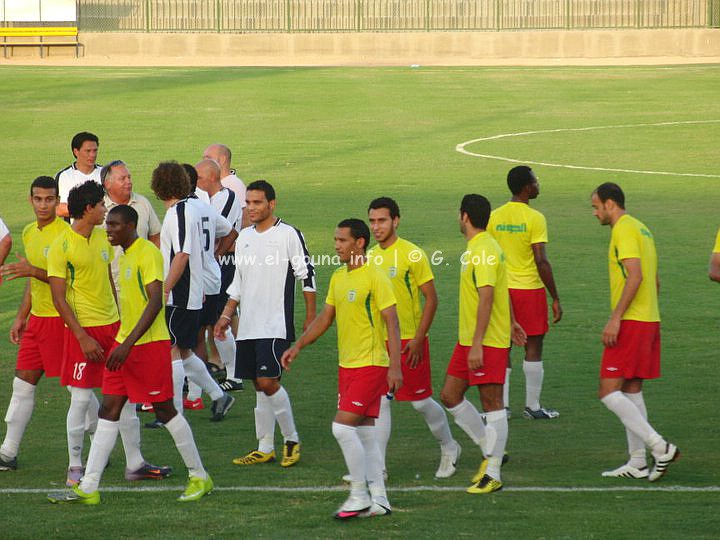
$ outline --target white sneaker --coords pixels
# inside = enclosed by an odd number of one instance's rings
[[[456,471],[456,467],[462,451],[461,446],[455,441],[455,450],[448,453],[442,452],[439,466],[435,474],[435,478],[439,479],[451,477]]]
[[[637,468],[629,464],[625,464],[615,469],[602,472],[602,477],[626,478],[635,479],[643,479],[648,478],[649,474],[648,467]]]
[[[336,512],[333,516],[337,519],[343,520],[358,517],[362,512],[370,509],[373,504],[369,495],[367,492],[357,495],[351,493],[351,494],[345,502]]]
[[[655,456],[655,462],[648,476],[649,481],[653,482],[659,480],[665,473],[670,464],[675,461],[680,457],[680,451],[673,443],[666,443],[665,453],[659,456]]]
[[[383,516],[391,514],[391,510],[389,506],[387,507],[375,502],[373,502],[370,508],[362,512],[358,516],[359,518],[376,517]]]

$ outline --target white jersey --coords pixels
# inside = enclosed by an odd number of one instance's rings
[[[201,238],[203,253],[203,286],[205,295],[216,295],[220,293],[221,285],[221,273],[220,266],[215,256],[216,238],[226,237],[232,230],[232,225],[210,205],[196,198],[187,198],[188,205],[195,210],[200,218],[201,228]]]
[[[0,240],[1,240],[6,237],[10,233],[8,228],[2,219],[1,217],[0,219]]]
[[[201,220],[196,211],[184,200],[179,201],[168,209],[162,225],[161,234],[161,250],[164,262],[164,273],[167,280],[171,263],[175,255],[182,252],[188,254],[189,260],[182,275],[168,296],[167,305],[178,307],[189,310],[201,310],[203,300],[203,254],[201,236]]]
[[[228,175],[221,179],[221,183],[224,187],[229,189],[233,191],[240,201],[241,208],[246,208],[246,187],[243,181],[237,177],[235,173],[232,172]]]
[[[315,272],[301,232],[278,219],[274,225],[260,234],[253,226],[242,229],[236,241],[235,258],[236,268],[233,280],[227,291],[228,295],[240,303],[240,316],[237,340],[276,338],[295,340],[294,314],[295,280],[303,280],[303,291],[315,292]]]
[[[242,225],[242,216],[244,204],[244,198],[242,199],[243,203],[241,206],[239,197],[230,189],[224,188],[210,197],[210,204],[224,217],[229,221],[239,233]]]
[[[55,178],[58,183],[60,203],[67,203],[69,193],[71,189],[89,180],[93,180],[102,186],[100,174],[102,166],[96,164],[94,169],[90,174],[86,174],[76,168],[76,164],[74,163],[57,173]]]
[[[198,187],[196,187],[195,192],[196,197],[201,201],[210,204],[210,198],[209,193],[205,191]]]

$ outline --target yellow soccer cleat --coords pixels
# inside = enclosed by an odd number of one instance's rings
[[[265,453],[258,450],[255,450],[244,456],[233,459],[233,463],[237,465],[252,465],[256,464],[267,463],[275,461],[275,454],[274,450],[268,453]],[[299,458],[299,452],[298,455]]]
[[[72,503],[90,505],[98,505],[101,501],[100,494],[97,490],[91,493],[84,493],[76,484],[70,489],[58,492],[48,494],[47,497],[50,502],[55,504],[60,503]]]
[[[282,467],[289,467],[295,464],[299,461],[300,457],[300,443],[295,441],[285,441],[283,449],[283,454],[282,459],[280,463]]]
[[[488,464],[487,458],[483,458],[480,466],[477,472],[473,477],[471,481],[474,484],[476,484],[485,476]],[[505,452],[502,459],[501,466],[504,466],[509,460],[509,453]]]
[[[474,484],[467,489],[467,493],[474,494],[486,494],[501,490],[503,486],[502,482],[491,477],[485,474],[480,481]]]
[[[196,501],[200,499],[204,496],[211,493],[214,487],[214,484],[209,474],[206,479],[198,477],[190,477],[189,482],[184,493],[178,498],[178,502],[187,502]]]

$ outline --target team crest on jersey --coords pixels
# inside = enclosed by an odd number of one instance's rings
[[[356,298],[357,295],[356,290],[352,289],[350,290],[349,290],[347,294],[347,298],[349,302],[354,302]]]
[[[125,277],[126,280],[129,280],[131,277],[132,271],[131,273],[131,268],[127,267],[129,268],[126,268]]]
[[[43,250],[43,257],[46,258],[49,252],[49,246],[46,246]]]
[[[106,263],[109,262],[109,255],[108,253],[104,248],[101,252],[101,256],[102,258]]]
[[[397,267],[393,266],[392,265],[389,269],[389,277],[391,278],[395,278],[397,274]]]

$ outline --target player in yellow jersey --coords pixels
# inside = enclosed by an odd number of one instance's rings
[[[445,411],[433,398],[428,333],[437,308],[438,300],[434,284],[434,278],[427,255],[416,245],[398,236],[397,232],[400,222],[400,211],[396,201],[386,196],[372,200],[368,209],[371,232],[378,244],[368,251],[368,262],[382,270],[390,279],[397,302],[397,309],[401,335],[403,386],[393,397],[398,401],[409,401],[415,410],[421,414],[441,447],[441,458],[439,467],[435,474],[436,478],[446,478],[454,475],[461,450],[460,445],[453,439]],[[376,425],[384,471],[386,450],[391,431],[391,400],[382,398],[380,413]]]
[[[440,398],[458,424],[481,449],[484,457],[468,493],[489,493],[503,488],[500,473],[508,435],[507,415],[503,401],[503,386],[505,382],[505,372],[512,338],[519,345],[524,345],[526,337],[522,329],[513,321],[507,286],[506,265],[502,249],[486,230],[491,211],[489,201],[481,195],[469,194],[462,199],[459,217],[460,230],[468,242],[467,247],[461,258],[461,265],[458,341],[449,364]],[[478,386],[487,426],[476,408],[464,397],[469,386]]]
[[[366,250],[370,236],[368,226],[360,219],[348,219],[340,222],[335,230],[335,250],[344,266],[336,270],[331,279],[324,308],[294,345],[282,354],[281,363],[286,370],[296,358],[301,349],[317,340],[337,318],[339,368],[338,391],[338,408],[332,427],[333,433],[343,453],[351,478],[351,495],[335,514],[336,519],[390,515],[390,506],[386,493],[375,425],[380,409],[380,401],[386,389],[393,394],[402,387],[402,373],[400,365],[400,334],[393,290],[389,279],[374,266],[367,264]]]
[[[107,215],[106,224],[108,238],[111,244],[122,248],[118,261],[119,299],[121,323],[103,375],[103,400],[97,429],[90,450],[86,471],[79,485],[63,492],[48,494],[49,500],[54,503],[100,504],[98,488],[101,477],[117,439],[121,412],[128,401],[152,403],[156,415],[171,435],[190,473],[190,481],[185,493],[178,499],[183,502],[197,500],[212,490],[213,483],[203,466],[189,424],[174,408],[170,344],[170,338],[164,316],[163,280],[164,276],[162,255],[157,247],[137,234],[138,213],[129,205],[117,205]]]
[[[625,209],[625,197],[621,188],[615,183],[604,183],[593,192],[591,198],[593,213],[600,223],[612,227],[608,256],[612,313],[601,335],[604,348],[600,373],[599,398],[621,421],[626,429],[630,459],[627,463],[616,469],[602,473],[606,477],[620,477],[656,481],[665,473],[669,465],[681,455],[678,448],[661,437],[649,423],[642,392],[643,381],[660,377],[660,320],[658,304],[659,279],[657,272],[657,257],[653,235],[643,223],[628,214]],[[648,472],[646,457],[646,447],[650,449],[654,459],[654,464]]]
[[[528,336],[523,367],[526,383],[526,400],[523,416],[528,419],[551,419],[560,416],[556,410],[540,406],[540,398],[544,376],[542,354],[544,337],[548,330],[548,312],[546,288],[552,299],[553,323],[559,322],[563,313],[554,279],[552,268],[544,250],[548,240],[546,221],[544,215],[529,206],[529,201],[538,197],[540,191],[538,180],[532,169],[526,166],[517,166],[510,170],[507,177],[507,183],[512,195],[511,201],[492,211],[487,231],[498,241],[506,257],[509,291],[515,317]],[[508,362],[504,392],[504,402],[509,414],[509,393],[511,366]]]
[[[712,253],[710,261],[709,270],[709,276],[712,281],[720,282],[720,229],[717,234],[714,247]]]
[[[31,183],[29,199],[36,219],[25,227],[22,234],[25,257],[18,255],[18,262],[6,264],[0,270],[0,276],[7,280],[28,277],[22,301],[10,330],[10,340],[19,347],[12,394],[5,419],[8,428],[0,450],[0,470],[15,470],[17,466],[17,456],[24,433],[33,412],[35,389],[43,373],[48,377],[59,377],[61,368],[64,325],[53,304],[47,277],[47,254],[50,245],[58,235],[71,227],[55,214],[59,200],[57,182],[49,176],[39,176]]]

